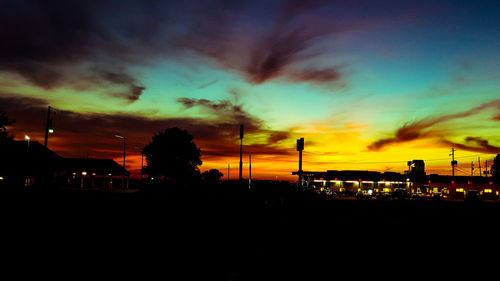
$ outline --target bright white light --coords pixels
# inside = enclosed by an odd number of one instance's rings
[[[86,176],[84,175],[87,175],[87,172],[83,171],[82,174],[82,175]]]
[[[124,139],[123,138],[125,137],[120,135],[115,134],[114,136],[118,138]]]
[[[25,135],[25,139],[28,140],[30,140],[30,137],[27,135]]]
[[[49,133],[53,133],[54,131],[51,127],[48,131]]]

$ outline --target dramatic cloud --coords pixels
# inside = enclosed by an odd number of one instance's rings
[[[329,25],[316,25],[309,19],[303,17],[302,22],[297,24],[297,19],[303,14],[320,7],[325,1],[286,1],[273,28],[256,46],[251,55],[250,62],[246,69],[250,83],[259,84],[282,75],[286,77],[290,75],[294,78],[300,78],[294,80],[323,83],[338,80],[340,76],[339,72],[335,69],[324,69],[322,70],[310,69],[302,71],[298,74],[290,74],[288,67],[293,64],[318,56],[320,53],[305,53],[317,40],[326,35],[333,33],[337,27],[333,27]]]
[[[107,88],[115,86],[123,86],[126,90],[118,92],[110,90],[112,95],[133,101],[138,99],[144,88],[129,70],[129,66],[147,63],[149,52],[157,55],[160,51],[157,45],[146,45],[151,42],[151,33],[157,28],[150,22],[157,15],[143,16],[138,12],[148,10],[148,6],[130,2],[122,3],[117,7],[111,3],[96,1],[7,1],[0,3],[0,37],[3,43],[0,47],[0,70],[19,74],[34,85],[46,89],[67,86],[78,88]],[[129,25],[124,24],[119,13],[123,13]],[[101,17],[104,13],[106,22]]]
[[[500,153],[500,147],[489,144],[489,141],[481,138],[479,137],[467,137],[464,139],[467,144],[457,143],[442,139],[442,143],[444,143],[444,144],[461,150],[477,152],[479,153],[498,154]]]
[[[435,117],[429,117],[407,124],[405,124],[395,132],[395,136],[393,137],[381,139],[370,144],[367,149],[372,151],[376,151],[380,150],[386,146],[397,143],[401,143],[431,136],[436,136],[436,132],[434,132],[430,129],[437,124],[456,119],[464,118],[478,113],[489,108],[494,108],[500,111],[500,100],[493,100],[493,101],[485,103],[477,107],[471,109],[467,111]]]
[[[233,105],[229,100],[224,100],[217,102],[212,101],[205,99],[201,99],[179,98],[178,102],[188,109],[196,106],[206,111],[216,117],[218,121],[223,121],[231,123],[240,124],[245,124],[246,131],[256,131],[261,127],[263,122],[257,118],[252,116],[242,109],[242,105]]]
[[[239,155],[239,127],[241,123],[245,124],[246,137],[253,134],[267,136],[263,142],[245,145],[245,151],[258,155],[275,156],[292,155],[295,151],[289,147],[276,146],[276,142],[285,140],[289,136],[287,132],[269,130],[263,127],[261,121],[249,115],[243,110],[228,102],[215,103],[210,101],[194,100],[192,106],[202,107],[212,110],[214,114],[229,111],[236,108],[235,117],[241,116],[233,120],[229,120],[224,117],[210,121],[191,118],[166,118],[153,120],[145,117],[122,114],[111,115],[101,114],[82,114],[70,111],[55,109],[54,124],[55,133],[49,137],[49,147],[65,157],[120,158],[123,152],[122,147],[112,135],[121,134],[127,136],[127,155],[140,155],[140,150],[136,147],[141,147],[150,142],[152,136],[158,132],[171,127],[178,127],[186,130],[195,137],[195,142],[201,149],[204,160],[216,160],[220,157],[235,157]],[[14,125],[9,129],[17,140],[28,134],[34,140],[43,141],[44,120],[48,104],[44,100],[29,98],[18,98],[3,94],[0,98],[0,111],[5,111],[10,119],[15,121]],[[189,106],[190,102],[187,98],[185,102]]]
[[[342,77],[336,66],[318,68],[306,63],[324,54],[313,48],[318,41],[341,28],[329,22],[319,22],[310,14],[325,5],[326,1],[285,1],[269,6],[266,2],[242,1],[188,1],[184,3],[145,1],[38,1],[34,0],[20,1],[7,0],[0,3],[0,71],[19,74],[35,86],[47,89],[68,86],[79,89],[92,88],[106,89],[112,96],[126,99],[132,102],[138,99],[147,85],[142,84],[138,75],[131,70],[135,67],[154,63],[160,58],[174,57],[187,51],[193,51],[202,56],[214,59],[223,67],[239,72],[251,83],[258,84],[281,77],[284,81],[298,83],[305,82],[323,84],[338,81]],[[247,24],[248,13],[255,14],[254,18],[261,18],[257,11],[262,10],[266,5],[276,11],[266,15],[267,19],[258,27]],[[214,84],[216,80],[199,86],[203,88]],[[122,90],[112,88],[121,86]]]
[[[336,69],[306,69],[302,71],[290,74],[290,79],[294,81],[303,82],[324,83],[332,82],[340,79],[342,74]]]
[[[284,81],[318,83],[323,84],[339,80],[341,76],[338,67],[317,69],[310,67],[298,71],[293,69],[300,63],[320,57],[323,53],[317,50],[312,51],[312,47],[327,35],[342,29],[329,22],[319,22],[308,14],[325,5],[326,1],[283,1],[275,6],[271,6],[277,10],[268,22],[263,21],[264,28],[252,28],[242,23],[241,19],[246,17],[246,11],[254,9],[268,9],[270,5],[249,1],[236,1],[229,6],[227,2],[219,1],[211,1],[206,3],[190,15],[190,21],[187,25],[187,31],[178,36],[175,42],[178,47],[192,50],[204,56],[214,59],[222,66],[242,73],[251,84],[260,84],[273,79],[282,77]]]

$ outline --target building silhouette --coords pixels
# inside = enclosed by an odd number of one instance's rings
[[[113,188],[128,188],[130,172],[111,159],[75,158],[64,158],[38,142],[34,141],[12,141],[0,146],[0,152],[1,156],[0,163],[0,185],[4,187],[17,188],[59,188],[63,187],[96,188],[108,189]]]
[[[450,176],[434,174],[427,175],[425,171],[425,165],[423,160],[414,160],[409,162],[409,170],[404,173],[367,171],[355,170],[348,170],[340,171],[336,170],[318,171],[304,171],[303,175],[306,188],[316,189],[322,191],[325,189],[333,191],[340,194],[353,195],[362,190],[371,190],[375,195],[384,192],[392,193],[399,189],[405,189],[409,194],[422,193],[428,197],[438,192],[444,195],[446,198],[453,199],[463,200],[469,191],[479,192],[483,199],[498,200],[500,188],[499,183],[492,178],[477,176]],[[298,175],[298,172],[292,172],[293,175]]]

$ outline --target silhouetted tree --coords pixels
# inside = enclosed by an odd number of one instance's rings
[[[495,179],[496,183],[500,183],[500,154],[497,154],[495,158],[494,159],[493,165],[491,167],[491,173],[493,178]]]
[[[202,164],[201,157],[201,151],[193,141],[193,136],[186,131],[176,127],[170,128],[153,136],[152,142],[145,146],[142,152],[145,156],[147,165],[143,171],[151,177],[164,180],[168,182],[177,184],[190,182],[194,179],[199,177],[199,171],[198,166]]]
[[[9,126],[13,124],[13,122],[9,120],[7,116],[4,112],[0,112],[0,144],[4,144],[5,142],[10,141],[13,139],[13,136],[9,134],[9,131],[7,130],[7,126]]]
[[[219,183],[221,178],[223,177],[223,173],[216,169],[211,169],[211,170],[203,172],[201,175],[203,181],[208,184],[215,184]]]

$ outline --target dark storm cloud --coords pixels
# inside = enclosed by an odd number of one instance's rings
[[[405,124],[396,131],[394,137],[385,138],[374,142],[367,147],[368,150],[375,151],[380,150],[386,146],[393,144],[406,142],[433,136],[440,136],[438,129],[434,128],[435,125],[448,121],[467,117],[478,113],[488,108],[492,108],[500,111],[500,100],[494,100],[471,109],[467,111],[435,117],[429,117],[410,123]]]

